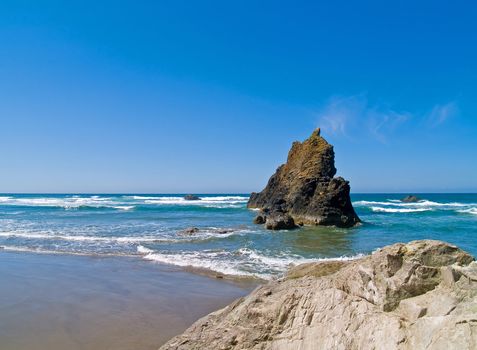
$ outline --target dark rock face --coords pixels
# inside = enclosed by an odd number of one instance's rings
[[[280,166],[271,178],[263,191],[259,193],[252,193],[248,203],[249,208],[261,208],[260,218],[255,219],[257,223],[264,221],[267,228],[276,229],[281,229],[282,225],[276,222],[286,223],[287,228],[296,227],[295,224],[301,225],[305,224],[312,225],[334,225],[340,227],[350,227],[360,222],[351,203],[349,182],[340,177],[335,178],[336,170],[334,163],[334,154],[333,147],[320,136],[320,129],[316,129],[310,137],[302,143],[295,141],[288,155],[287,163]],[[287,215],[291,220],[287,219]]]
[[[266,220],[266,216],[262,214],[258,214],[254,219],[253,222],[256,224],[265,224]]]
[[[401,201],[405,203],[414,203],[420,201],[420,200],[417,196],[413,195],[409,195],[405,197],[401,200]]]
[[[286,213],[281,212],[277,212],[267,216],[265,220],[265,225],[267,229],[274,230],[283,230],[296,228],[296,226],[294,220],[291,216]]]
[[[201,200],[201,198],[195,195],[187,194],[189,195],[184,196],[184,200],[192,201]]]

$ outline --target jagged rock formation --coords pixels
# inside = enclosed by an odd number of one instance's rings
[[[261,208],[261,212],[255,220],[256,223],[264,223],[268,229],[276,229],[293,228],[296,224],[301,225],[305,224],[318,225],[335,225],[341,227],[351,227],[360,221],[354,210],[349,196],[350,190],[349,183],[340,177],[334,178],[336,171],[334,164],[334,154],[333,147],[324,139],[320,135],[320,129],[316,129],[310,137],[302,143],[295,141],[288,155],[287,163],[280,166],[270,179],[265,189],[259,193],[252,193],[248,203],[248,208]]]
[[[415,241],[408,244],[397,244],[383,248],[369,256],[353,261],[335,261],[304,264],[291,269],[286,277],[258,288],[247,297],[239,299],[230,305],[199,320],[183,334],[172,339],[160,349],[167,350],[220,349],[290,350],[333,349],[398,349],[402,350],[433,349],[477,349],[477,264],[471,256],[454,246],[438,241]]]

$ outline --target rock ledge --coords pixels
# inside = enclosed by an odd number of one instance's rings
[[[454,246],[443,242],[426,240],[394,245],[383,248],[369,256],[351,261],[331,261],[300,265],[291,269],[285,277],[258,288],[249,295],[199,320],[183,334],[172,339],[160,349],[166,350],[205,349],[272,349],[276,350],[341,349],[477,349],[477,265],[472,256]]]

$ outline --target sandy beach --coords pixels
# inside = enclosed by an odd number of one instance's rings
[[[24,349],[47,350],[97,350],[156,349],[173,336],[182,332],[195,321],[208,313],[226,305],[235,299],[247,294],[256,286],[257,282],[240,282],[216,279],[187,272],[176,267],[143,261],[133,258],[75,256],[71,255],[26,254],[0,250],[0,337],[2,350],[20,350]]]

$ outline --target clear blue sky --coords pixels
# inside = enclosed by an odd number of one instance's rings
[[[260,190],[285,157],[292,141],[306,138],[316,126],[322,126],[324,136],[335,146],[338,173],[351,181],[353,192],[477,191],[477,5],[471,1],[327,1],[77,1],[1,1],[0,6],[0,192],[246,192]]]

